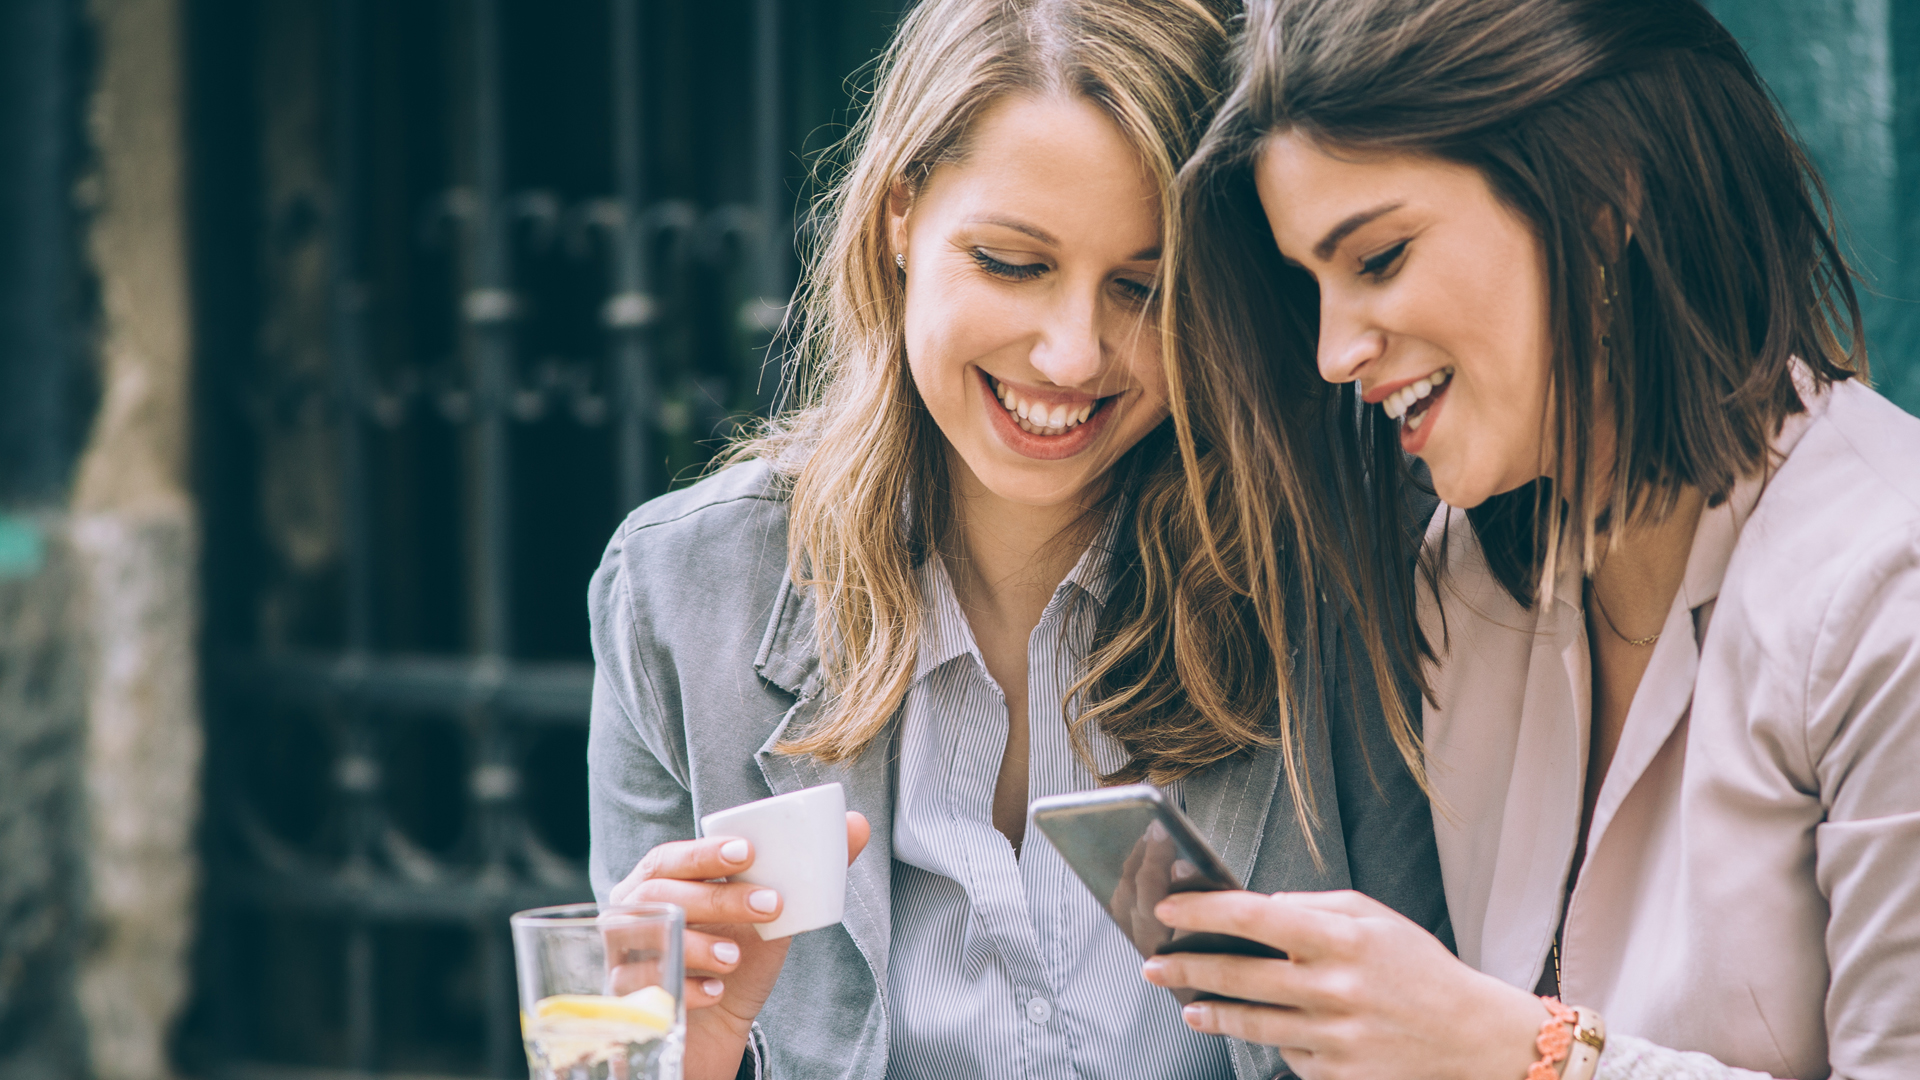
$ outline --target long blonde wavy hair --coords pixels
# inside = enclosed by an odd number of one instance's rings
[[[944,438],[929,417],[909,373],[903,338],[905,294],[885,229],[889,193],[900,183],[915,192],[942,163],[959,159],[971,124],[991,105],[1014,95],[1074,94],[1104,110],[1135,149],[1161,192],[1160,221],[1178,223],[1175,176],[1203,130],[1219,88],[1235,4],[1228,0],[925,0],[906,16],[894,41],[875,67],[870,102],[842,144],[813,215],[818,227],[794,318],[794,404],[725,457],[768,460],[791,485],[790,566],[816,602],[827,703],[818,722],[790,737],[784,750],[834,762],[858,757],[884,733],[912,682],[924,609],[917,567],[942,550],[953,521]],[[1294,650],[1306,665],[1317,655],[1316,605],[1288,612],[1276,556],[1252,565],[1234,561],[1232,540],[1251,526],[1264,535],[1289,509],[1230,504],[1218,455],[1177,452],[1193,435],[1164,423],[1113,468],[1132,522],[1112,561],[1114,580],[1083,679],[1069,693],[1084,703],[1072,720],[1077,751],[1092,766],[1084,734],[1097,723],[1130,757],[1106,782],[1170,781],[1253,747],[1279,743],[1301,823],[1312,820],[1310,789],[1297,750],[1301,702],[1292,677]],[[1162,261],[1177,258],[1177,237],[1167,236]],[[1162,327],[1169,309],[1165,295],[1156,302]]]

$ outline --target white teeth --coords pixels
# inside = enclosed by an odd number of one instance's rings
[[[999,401],[1014,418],[1016,425],[1032,434],[1049,436],[1061,434],[1086,421],[1097,407],[1097,402],[1075,408],[1064,404],[1050,406],[1043,402],[1028,401],[1011,387],[996,380],[989,380]]]
[[[1422,379],[1400,389],[1391,394],[1381,402],[1383,410],[1390,419],[1400,420],[1416,402],[1427,397],[1450,380],[1452,369],[1446,368],[1435,372]],[[1417,430],[1419,416],[1408,421],[1409,430]]]

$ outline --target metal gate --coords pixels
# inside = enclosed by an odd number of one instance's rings
[[[591,691],[583,592],[600,550],[624,511],[693,472],[736,419],[761,409],[775,385],[762,363],[792,286],[794,208],[804,189],[806,140],[830,138],[847,105],[845,81],[884,40],[898,11],[883,0],[728,0],[699,4],[604,0],[201,0],[189,9],[200,379],[199,470],[207,523],[208,874],[196,1003],[182,1054],[195,1067],[222,1076],[519,1075],[521,1059],[505,914],[520,907],[585,898],[584,732]]]

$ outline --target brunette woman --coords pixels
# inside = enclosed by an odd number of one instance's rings
[[[802,295],[803,402],[713,477],[637,509],[616,534],[590,592],[597,675],[590,751],[593,880],[601,900],[670,900],[688,910],[688,1077],[1271,1077],[1281,1066],[1273,1049],[1191,1032],[1169,994],[1138,979],[1138,955],[1052,849],[1024,831],[1029,798],[1142,779],[1167,785],[1243,879],[1262,890],[1356,888],[1442,934],[1445,920],[1427,805],[1398,750],[1413,746],[1399,686],[1318,661],[1349,652],[1340,622],[1306,600],[1322,593],[1372,611],[1350,577],[1321,577],[1275,551],[1305,551],[1327,528],[1302,490],[1262,502],[1188,504],[1188,476],[1167,429],[1159,269],[1173,245],[1173,180],[1213,99],[1229,8],[1211,0],[928,0],[904,20],[822,218],[825,233]],[[777,894],[722,880],[753,861],[744,839],[693,836],[704,813],[837,779],[848,791],[853,863],[844,925],[766,943],[751,928],[779,914]],[[1203,491],[1221,491],[1225,459],[1203,447],[1192,469]],[[1200,541],[1254,535],[1252,560],[1214,559]],[[1378,627],[1349,638],[1381,648]]]
[[[1440,849],[1459,955],[1365,898],[1220,896],[1167,902],[1168,922],[1259,937],[1291,953],[1285,963],[1180,957],[1148,965],[1150,977],[1269,1004],[1202,1003],[1187,1010],[1196,1029],[1273,1043],[1305,1078],[1777,1077],[1920,1078],[1920,424],[1868,389],[1859,313],[1818,180],[1735,40],[1694,0],[1274,0],[1256,5],[1239,53],[1239,81],[1188,173],[1192,261],[1181,328],[1199,397],[1256,435],[1295,415],[1309,377],[1274,359],[1310,355],[1360,412],[1354,445],[1386,490],[1404,452],[1422,459],[1444,504],[1427,534],[1419,623],[1431,656],[1424,728]],[[1252,440],[1235,463],[1250,486],[1292,466]]]

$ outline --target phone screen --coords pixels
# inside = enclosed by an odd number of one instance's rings
[[[1286,954],[1258,942],[1222,934],[1177,934],[1153,916],[1153,908],[1165,897],[1176,892],[1232,890],[1242,888],[1231,871],[1157,789],[1139,786],[1039,800],[1033,806],[1033,820],[1144,957],[1173,952],[1225,953],[1280,958]],[[1184,1002],[1194,995],[1175,993]]]

